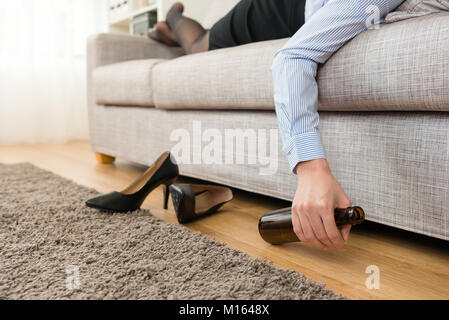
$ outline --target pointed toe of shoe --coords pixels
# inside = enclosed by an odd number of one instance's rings
[[[86,206],[90,207],[91,208],[108,210],[109,209],[107,205],[108,203],[108,199],[110,199],[110,194],[106,194],[104,195],[97,196],[95,197],[90,199],[85,202]]]
[[[101,203],[100,199],[99,198],[101,197],[95,197],[90,199],[85,202],[86,206],[93,208],[99,208]]]
[[[117,192],[112,192],[107,194],[101,195],[90,199],[85,202],[86,206],[96,209],[111,212],[128,212],[136,210],[140,208],[135,206],[135,202],[130,200],[127,196]]]

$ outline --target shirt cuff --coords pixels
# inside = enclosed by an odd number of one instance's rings
[[[293,173],[296,174],[296,167],[298,163],[311,160],[318,159],[326,159],[326,155],[323,143],[319,131],[313,131],[315,132],[306,133],[294,136],[289,139],[288,143],[284,146],[284,151],[287,155],[290,167]]]

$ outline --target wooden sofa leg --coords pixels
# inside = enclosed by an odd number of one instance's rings
[[[95,151],[95,155],[98,163],[103,164],[110,164],[114,163],[115,159],[115,157],[110,156],[100,153],[96,153]]]

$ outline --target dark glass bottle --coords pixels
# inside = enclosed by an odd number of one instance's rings
[[[267,213],[259,219],[259,232],[262,238],[267,242],[273,244],[280,244],[292,242],[300,242],[293,229],[291,208],[286,208]],[[335,214],[335,221],[337,226],[351,225],[354,226],[362,223],[365,218],[364,210],[360,207],[349,207],[345,209],[336,208],[334,212]]]

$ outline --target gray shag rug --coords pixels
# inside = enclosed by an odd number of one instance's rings
[[[99,193],[29,164],[0,165],[0,299],[235,299],[343,299],[322,285],[309,280],[296,272],[276,268],[262,260],[252,258],[241,252],[228,248],[223,244],[192,232],[183,227],[170,224],[152,216],[149,211],[141,210],[128,214],[106,214],[86,207],[83,202]]]

